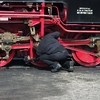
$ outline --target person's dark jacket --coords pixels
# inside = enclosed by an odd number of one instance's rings
[[[54,32],[49,34],[48,34],[43,37],[43,39],[41,39],[39,46],[38,45],[36,52],[37,50],[37,55],[39,56],[43,54],[50,54],[56,52],[61,51],[65,49],[59,41],[57,40],[60,35],[60,33],[58,32]]]

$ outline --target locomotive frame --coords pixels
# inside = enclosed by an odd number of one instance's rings
[[[89,3],[84,0],[84,2],[82,1],[77,4],[75,0],[74,1],[70,0],[23,0],[18,1],[14,0],[4,0],[2,1],[0,0],[0,67],[6,66],[12,59],[16,58],[18,59],[23,58],[29,54],[30,58],[34,58],[36,55],[34,48],[34,41],[33,37],[38,34],[40,38],[44,37],[46,33],[50,33],[55,31],[59,31],[61,34],[60,38],[58,39],[60,43],[65,46],[65,48],[70,50],[72,55],[72,56],[76,62],[84,66],[88,66],[89,67],[97,65],[100,63],[100,14],[97,14],[99,0],[95,0],[95,4],[97,4],[97,6],[93,7],[94,0],[93,0]],[[39,61],[40,62],[32,62],[33,65],[40,66],[46,66],[46,65]]]

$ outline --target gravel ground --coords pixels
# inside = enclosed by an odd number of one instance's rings
[[[79,66],[75,66],[75,71],[71,73],[65,72],[67,71],[63,71],[56,73],[52,73],[48,70],[44,69],[40,69],[33,67],[26,66],[22,64],[18,65],[9,65],[10,68],[9,69],[3,68],[1,68],[0,73],[0,79],[1,77],[0,86],[0,100],[100,100],[100,69],[99,65],[97,68],[86,68]]]

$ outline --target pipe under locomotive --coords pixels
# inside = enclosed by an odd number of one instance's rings
[[[9,62],[15,58],[23,58],[29,54],[30,58],[34,58],[36,55],[34,48],[33,49],[34,44],[33,37],[34,35],[38,34],[40,38],[44,37],[46,33],[50,33],[55,31],[59,31],[61,34],[60,38],[58,40],[64,45],[66,49],[69,49],[74,60],[81,65],[90,67],[91,66],[95,66],[99,64],[100,62],[100,13],[98,12],[100,1],[98,0],[76,0],[46,0],[4,0],[2,1],[0,0],[0,67],[6,66]],[[38,66],[44,66],[46,65],[41,62],[40,61],[36,63],[34,62],[31,64]]]

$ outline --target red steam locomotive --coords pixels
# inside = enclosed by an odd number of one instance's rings
[[[76,62],[84,66],[89,66],[87,67],[98,65],[100,62],[100,17],[99,8],[100,0],[4,0],[0,1],[0,67],[2,67],[8,64],[12,59],[16,58],[20,59],[23,58],[28,55],[32,58],[36,57],[35,51],[33,48],[34,44],[33,37],[34,35],[38,34],[40,38],[44,37],[46,33],[50,33],[55,31],[59,31],[61,34],[59,41],[60,42],[68,49],[70,50],[73,58]],[[33,65],[40,66],[44,66],[43,62],[39,62],[35,63],[34,61]]]

